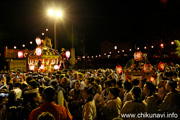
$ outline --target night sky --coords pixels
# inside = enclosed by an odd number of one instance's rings
[[[0,1],[0,10],[1,14],[0,21],[0,49],[2,53],[5,46],[12,48],[16,46],[21,49],[24,43],[28,49],[35,49],[35,38],[38,36],[44,38],[40,33],[45,32],[45,36],[47,36],[53,39],[53,19],[48,16],[47,13],[48,8],[58,6],[64,11],[65,16],[63,20],[59,20],[57,24],[57,33],[58,47],[59,49],[63,47],[67,49],[71,49],[71,44],[72,24],[74,27],[74,43],[76,50],[76,55],[82,56],[82,40],[85,40],[85,46],[87,55],[95,55],[100,53],[100,44],[104,41],[110,41],[113,43],[118,43],[122,42],[129,41],[137,45],[147,45],[152,43],[157,40],[170,41],[177,39],[180,39],[180,0],[122,0],[115,2],[116,1],[91,0],[91,2],[84,2],[90,0],[63,0],[59,1],[47,0],[18,0],[12,1]],[[29,44],[30,40],[34,42],[33,46]],[[47,27],[49,30],[47,33],[45,30]]]

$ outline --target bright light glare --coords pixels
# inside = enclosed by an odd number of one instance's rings
[[[59,18],[63,16],[61,15],[63,15],[61,11],[56,11],[56,16]]]
[[[49,10],[48,12],[50,16],[53,16],[54,15],[54,11],[53,10]]]

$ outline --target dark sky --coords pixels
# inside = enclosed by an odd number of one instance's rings
[[[176,39],[180,39],[180,4],[179,0],[120,0],[116,2],[114,1],[92,0],[89,2],[85,2],[90,0],[64,0],[59,1],[47,0],[19,0],[11,1],[0,1],[0,10],[1,14],[0,21],[0,46],[1,52],[5,45],[12,49],[15,44],[18,48],[22,48],[22,44],[26,44],[27,49],[34,49],[36,45],[30,46],[29,41],[35,41],[36,35],[42,38],[41,33],[43,32],[51,38],[53,39],[53,19],[47,16],[47,9],[52,6],[57,6],[61,7],[64,11],[65,16],[63,20],[57,22],[57,39],[59,43],[59,48],[63,47],[67,49],[71,49],[71,35],[72,33],[71,28],[73,23],[74,29],[74,41],[77,55],[83,55],[81,50],[82,46],[82,39],[86,40],[85,41],[85,45],[86,51],[89,55],[95,55],[100,52],[100,44],[104,41],[110,41],[114,43],[118,43],[128,41],[138,45],[146,45],[152,43],[157,40],[170,41]],[[44,32],[47,27],[49,32]]]

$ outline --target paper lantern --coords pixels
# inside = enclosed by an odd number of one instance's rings
[[[54,69],[57,70],[59,69],[59,65],[54,65]]]
[[[41,56],[42,54],[42,49],[39,47],[37,47],[35,51],[37,56]]]
[[[135,52],[134,54],[134,58],[136,61],[140,61],[142,57],[142,52]]]
[[[152,67],[151,64],[145,64],[144,67],[144,72],[147,73],[148,73],[152,71]]]
[[[158,70],[160,71],[164,71],[165,67],[165,63],[161,62],[158,64]]]
[[[119,64],[117,67],[116,65],[116,70],[118,74],[122,74],[123,71],[121,66]]]
[[[23,51],[18,51],[18,58],[23,58]]]
[[[69,58],[70,56],[70,51],[67,50],[65,53],[66,58]]]
[[[38,36],[36,39],[36,43],[37,45],[41,45],[41,40]]]
[[[154,82],[155,78],[153,77],[149,77],[149,81]]]
[[[29,66],[29,70],[34,71],[35,67],[36,66],[33,65]]]
[[[38,68],[43,69],[44,69],[44,65],[43,64]]]

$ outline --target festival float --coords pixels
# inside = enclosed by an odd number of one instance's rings
[[[47,72],[49,72],[54,71],[59,69],[60,65],[59,61],[62,61],[62,56],[54,49],[52,49],[51,39],[47,37],[43,40],[39,39],[41,38],[36,38],[36,42],[37,46],[35,50],[30,54],[29,53],[28,60],[28,69],[32,71]]]
[[[125,76],[126,81],[131,81],[132,79],[136,79],[143,80],[141,79],[145,78],[150,81],[152,80],[152,66],[149,62],[146,56],[148,55],[145,53],[143,53],[140,51],[134,53],[134,58],[132,58],[132,59],[128,61],[125,67],[125,74],[126,78]]]

